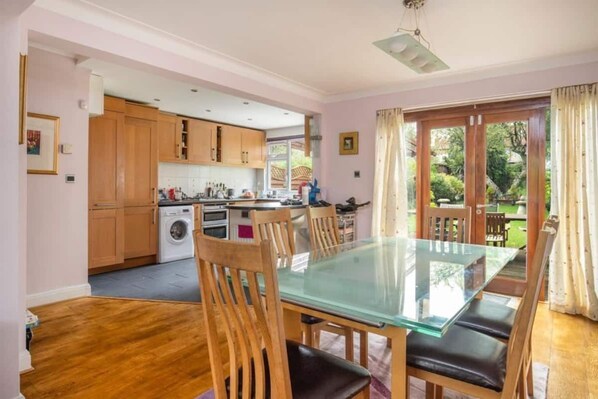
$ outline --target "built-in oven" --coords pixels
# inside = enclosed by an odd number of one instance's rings
[[[229,239],[229,211],[226,207],[225,202],[220,204],[206,204],[201,207],[201,226],[203,234],[214,237],[224,239]]]

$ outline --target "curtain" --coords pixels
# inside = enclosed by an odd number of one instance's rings
[[[374,190],[373,197],[372,236],[407,236],[408,201],[407,196],[407,167],[406,160],[407,154],[403,115],[401,109],[378,110],[377,117]]]
[[[560,216],[561,221],[549,270],[549,300],[551,310],[574,314],[581,314],[594,320],[598,320],[598,211],[598,103],[597,84],[554,89],[552,93],[551,116],[551,175],[552,191],[551,212]]]

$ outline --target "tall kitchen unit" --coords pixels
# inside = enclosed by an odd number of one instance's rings
[[[157,252],[157,179],[158,157],[157,131],[158,109],[129,103],[124,100],[106,96],[104,105],[105,113],[101,116],[90,118],[89,133],[89,270],[91,274],[103,271],[145,264],[154,263]]]

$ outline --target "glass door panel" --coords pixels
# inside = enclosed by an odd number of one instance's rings
[[[486,245],[516,248],[520,251],[518,255],[499,275],[526,281],[527,213],[526,207],[528,194],[527,189],[527,146],[528,120],[520,120],[485,124],[486,144],[486,190],[485,205],[486,217],[482,221],[484,225]]]
[[[539,168],[538,163],[537,142],[530,153],[530,138],[538,136],[537,111],[520,111],[498,114],[484,115],[482,124],[477,130],[476,141],[479,149],[476,159],[478,173],[476,177],[475,242],[484,245],[517,248],[519,252],[516,258],[505,267],[491,285],[490,290],[513,295],[522,293],[527,279],[527,266],[531,260],[530,255],[534,250],[527,244],[536,240],[538,230],[528,228],[529,219],[535,227],[539,219],[543,220],[544,215],[538,214],[537,208],[528,204],[537,204],[539,200],[544,198],[544,192],[538,186],[538,168],[543,169],[543,162]],[[530,158],[535,161],[530,164]]]
[[[473,177],[472,170],[465,160],[472,155],[474,133],[468,122],[469,118],[459,117],[445,119],[424,121],[421,125],[421,152],[425,155],[418,158],[419,172],[418,176],[421,176],[418,183],[419,188],[417,201],[418,205],[418,237],[422,237],[421,230],[423,223],[423,211],[426,206],[435,207],[456,207],[471,206],[474,200],[473,193]]]

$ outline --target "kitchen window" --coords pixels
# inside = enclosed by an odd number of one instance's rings
[[[310,157],[306,157],[304,152],[305,146],[304,139],[283,139],[268,143],[268,150],[266,176],[266,189],[272,191],[272,190],[296,193],[299,186],[304,182],[308,182],[312,181],[312,161]]]

